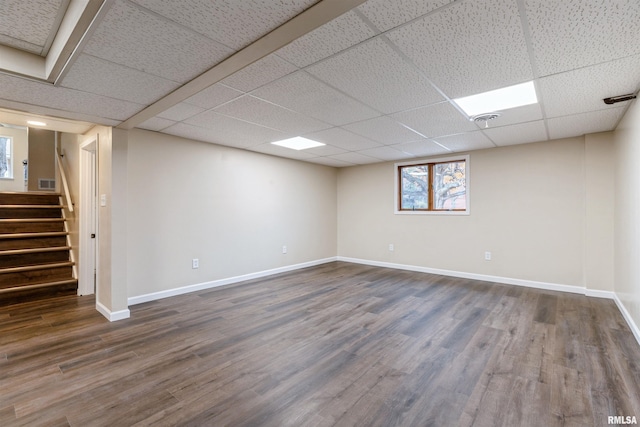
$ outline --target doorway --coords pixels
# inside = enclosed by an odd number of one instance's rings
[[[80,144],[80,188],[79,243],[79,263],[78,286],[78,295],[86,295],[95,294],[97,285],[97,242],[98,238],[97,215],[97,158],[98,136]]]

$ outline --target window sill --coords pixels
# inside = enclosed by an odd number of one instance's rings
[[[453,216],[466,216],[470,215],[470,210],[462,211],[402,211],[396,210],[393,214],[400,215],[420,215]]]

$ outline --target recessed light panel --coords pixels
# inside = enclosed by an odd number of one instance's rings
[[[280,146],[296,150],[302,150],[322,146],[326,144],[301,137],[295,137],[279,141],[273,142],[271,144]]]
[[[34,126],[46,126],[46,123],[39,121],[34,121],[31,120],[27,121],[27,124]]]
[[[508,109],[537,103],[538,102],[533,81],[494,90],[452,100],[470,117],[475,116],[479,114],[504,110]]]

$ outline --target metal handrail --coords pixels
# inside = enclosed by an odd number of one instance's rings
[[[57,163],[59,170],[63,186],[63,188],[67,204],[68,210],[73,213],[73,205],[70,194],[67,180],[63,165],[61,159],[61,157],[56,146],[56,155]]]

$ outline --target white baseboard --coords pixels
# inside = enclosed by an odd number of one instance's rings
[[[527,287],[531,288],[565,292],[581,294],[586,295],[587,289],[582,287],[519,279],[471,273],[440,269],[410,265],[383,262],[344,257],[339,256],[338,261],[348,262],[368,265],[382,267],[435,274],[453,277],[463,278],[483,281]],[[607,292],[601,291],[593,291],[603,295]],[[613,299],[613,293],[612,291],[608,297]]]
[[[632,317],[624,305],[616,294],[614,294],[614,300],[617,306],[630,328],[638,344],[640,344],[640,330],[634,321]]]
[[[336,261],[336,257],[322,259],[278,268],[222,279],[196,284],[153,293],[136,296],[128,298],[128,305],[134,305],[183,294],[199,291],[249,280],[255,279],[314,266]]]
[[[615,292],[609,291],[594,290],[590,289],[585,289],[585,295],[589,297],[599,298],[610,299],[615,300],[616,296]]]
[[[130,311],[129,309],[112,312],[112,311],[102,304],[96,300],[96,310],[102,314],[106,318],[111,322],[126,319],[130,317]]]

